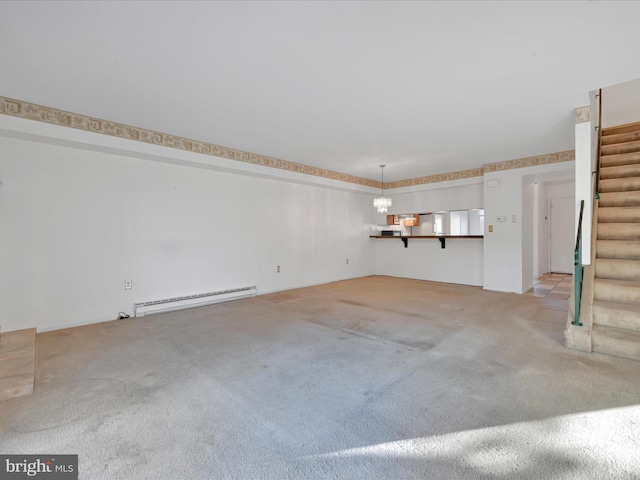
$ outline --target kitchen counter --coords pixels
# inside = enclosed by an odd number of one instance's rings
[[[466,285],[482,286],[484,279],[484,235],[461,236],[443,235],[385,236],[371,235],[375,255],[376,267],[376,274],[381,275]],[[388,239],[397,239],[394,241],[378,241],[379,238]]]
[[[482,235],[414,235],[399,235],[389,236],[375,235],[371,235],[370,238],[383,239],[394,239],[398,238],[402,240],[406,249],[408,246],[408,238],[430,239],[434,238],[439,239],[441,244],[441,248],[446,248],[446,243],[445,239],[449,238],[460,239],[470,238],[477,239],[482,239],[485,237]]]
[[[371,235],[370,238],[429,238],[484,238],[484,235],[403,235],[391,236]]]

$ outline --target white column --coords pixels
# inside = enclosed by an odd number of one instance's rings
[[[592,176],[592,150],[591,146],[593,129],[591,118],[597,118],[591,106],[585,106],[575,109],[575,115],[576,120],[575,129],[575,170],[576,192],[576,200],[575,233],[577,234],[581,199],[585,201],[582,226],[582,258],[583,264],[588,265],[591,263],[591,236],[593,195]]]

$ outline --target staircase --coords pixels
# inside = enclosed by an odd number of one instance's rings
[[[590,312],[592,316],[591,347],[593,352],[640,360],[640,122],[608,128],[602,130],[600,185],[600,199],[596,203],[594,218],[597,214],[594,269],[593,273],[593,293],[586,296],[592,301]]]

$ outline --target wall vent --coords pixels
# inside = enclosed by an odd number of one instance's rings
[[[239,299],[253,297],[257,295],[257,286],[239,288],[191,295],[137,303],[134,306],[134,316],[137,317],[196,307]]]

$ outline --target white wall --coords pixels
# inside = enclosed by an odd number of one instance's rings
[[[386,195],[392,197],[393,203],[389,213],[400,214],[409,213],[428,213],[445,210],[464,210],[474,208],[482,208],[484,203],[483,194],[483,177],[474,177],[474,178],[408,187],[384,191]]]
[[[382,275],[470,285],[481,286],[483,281],[483,240],[470,238],[447,238],[444,250],[437,237],[432,238],[409,238],[406,249],[400,239],[370,239],[375,242],[376,252],[376,274]]]
[[[413,235],[433,235],[433,214],[429,214],[425,215],[420,215],[420,225],[417,227],[413,227]]]
[[[262,293],[375,274],[375,246],[368,236],[377,215],[371,204],[376,193],[328,180],[304,177],[305,184],[297,182],[288,171],[280,179],[272,178],[279,173],[267,168],[270,178],[260,178],[256,173],[239,175],[206,167],[206,156],[8,117],[0,116],[0,241],[0,324],[3,332],[35,326],[39,331],[115,319],[119,310],[131,314],[134,302],[254,285]],[[140,158],[142,151],[164,154],[164,162]],[[108,150],[116,144],[132,149],[127,153],[121,149],[114,153]],[[124,291],[124,279],[133,279],[133,290]],[[64,144],[63,137],[74,139],[75,143]]]
[[[534,227],[534,184],[528,182],[523,178],[522,227],[523,234],[522,237],[522,292],[526,292],[533,287],[534,269],[534,252],[533,252],[535,232]]]
[[[498,172],[485,172],[485,205],[484,279],[483,286],[488,290],[522,293],[522,229],[521,225],[522,201],[522,172],[518,169]],[[497,186],[489,187],[491,180],[498,180]],[[507,218],[505,222],[498,222],[498,216]],[[514,214],[516,218],[516,223],[511,222]],[[493,232],[488,231],[491,225]]]
[[[527,264],[523,272],[523,259],[527,256],[533,260],[533,243],[524,242],[525,251],[523,253],[523,234],[530,237],[534,235],[532,223],[528,220],[532,214],[527,213],[523,224],[523,189],[534,182],[568,180],[573,180],[575,175],[574,166],[575,162],[562,162],[552,164],[485,173],[484,201],[485,217],[484,262],[484,289],[507,292],[524,293],[528,288],[528,282],[523,280],[529,268]],[[533,208],[533,201],[529,201],[528,197],[524,205],[528,210]],[[498,222],[497,217],[506,216],[506,222]],[[497,182],[497,186],[489,188],[490,182]],[[493,225],[493,232],[489,232],[489,225]],[[531,276],[533,271],[531,266]]]
[[[549,273],[549,237],[549,202],[548,197],[547,184],[543,182],[536,182],[534,185],[534,221],[533,219],[534,237],[533,252],[534,266],[533,277],[537,278],[545,274]]]
[[[601,89],[602,91],[602,122],[604,128],[623,124],[636,122],[640,121],[640,79],[637,79]]]
[[[562,178],[571,179],[574,174],[573,162],[488,173],[482,177],[397,189],[386,192],[394,199],[393,213],[414,213],[485,208],[485,239],[448,239],[444,250],[437,239],[411,240],[408,249],[398,239],[378,240],[368,238],[386,218],[371,207],[376,189],[122,139],[53,125],[0,115],[0,322],[3,332],[36,326],[40,331],[113,319],[120,310],[131,314],[135,302],[256,284],[262,293],[375,274],[484,286],[488,290],[523,292],[529,267],[523,255],[530,248],[521,236],[533,234],[533,227],[523,227],[523,190],[531,182]],[[133,290],[124,291],[124,279],[133,279]],[[497,178],[499,187],[486,188],[485,181]],[[507,215],[507,223],[496,223],[496,215]],[[535,202],[525,201],[527,213]]]
[[[547,197],[549,200],[557,198],[575,198],[576,192],[575,182],[547,182]]]
[[[406,249],[399,239],[372,239],[376,247],[376,274],[472,285],[482,285],[483,267],[482,239],[446,239],[446,248],[442,249],[439,240],[434,239],[409,239],[409,245]],[[460,210],[483,207],[483,192],[482,177],[437,183],[384,191],[393,199],[393,213],[422,213],[439,211]],[[418,234],[414,227],[414,235]]]

